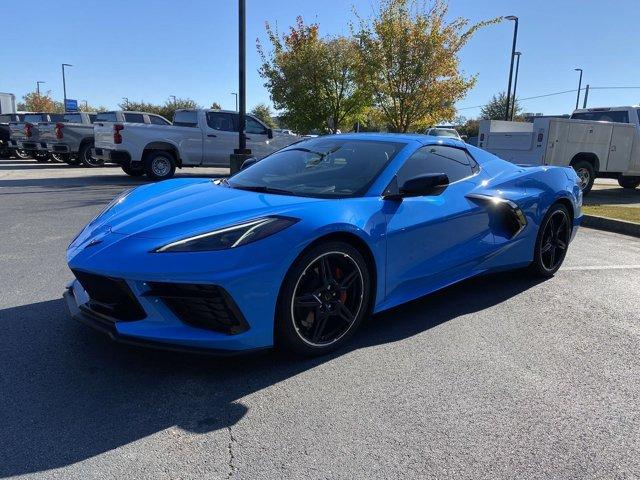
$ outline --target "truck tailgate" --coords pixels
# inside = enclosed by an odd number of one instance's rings
[[[12,140],[16,140],[23,141],[26,137],[24,130],[24,122],[12,122],[9,124],[10,136]]]
[[[102,122],[93,124],[94,136],[94,142],[96,148],[110,149],[115,149],[116,145],[114,142],[113,132],[113,128],[114,124],[110,122]]]
[[[51,122],[42,122],[38,124],[39,137],[39,141],[45,143],[50,143],[56,140],[55,133],[55,123]]]

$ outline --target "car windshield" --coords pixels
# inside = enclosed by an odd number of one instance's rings
[[[455,130],[445,129],[430,129],[428,133],[428,135],[433,136],[446,137],[458,139],[459,137],[456,131]]]
[[[322,137],[299,142],[272,154],[248,168],[229,178],[228,185],[233,188],[252,190],[265,192],[325,198],[338,198],[363,196],[380,173],[406,143],[355,139],[346,139],[338,137]]]

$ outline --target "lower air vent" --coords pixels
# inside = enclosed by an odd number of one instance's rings
[[[249,327],[241,312],[229,294],[222,288],[214,285],[196,284],[185,284],[154,282],[149,282],[150,290],[143,295],[160,298],[180,320],[189,325],[228,334],[237,334],[246,331]]]

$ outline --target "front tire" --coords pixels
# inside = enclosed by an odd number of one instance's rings
[[[580,182],[580,187],[582,191],[583,195],[587,195],[592,188],[595,180],[595,171],[592,164],[588,161],[582,160],[575,162],[572,166],[578,175]]]
[[[568,248],[572,230],[572,224],[571,217],[566,207],[560,204],[553,204],[543,219],[539,229],[534,249],[534,258],[529,270],[535,275],[546,278],[552,277],[558,270],[564,261]]]
[[[348,243],[340,242],[330,242],[313,247],[296,260],[285,277],[279,296],[275,322],[276,342],[287,349],[299,354],[310,356],[324,355],[341,347],[351,338],[365,317],[369,314],[372,295],[370,274],[366,262],[358,250]]]
[[[26,151],[17,149],[13,151],[16,157],[22,160],[26,160],[31,158],[30,154]]]
[[[636,176],[621,176],[618,178],[618,182],[621,187],[625,189],[633,189],[637,188],[640,184],[640,177]]]
[[[154,180],[164,180],[173,177],[176,167],[174,157],[170,153],[162,151],[153,151],[146,154],[144,162],[144,170],[148,177]]]
[[[49,154],[52,160],[59,163],[68,163],[67,160],[69,156],[69,154],[61,153],[51,153]]]

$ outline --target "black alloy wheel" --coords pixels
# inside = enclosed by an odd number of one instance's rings
[[[537,237],[532,266],[534,272],[542,276],[549,277],[554,275],[562,264],[567,253],[572,230],[572,225],[571,218],[567,210],[563,205],[554,204],[544,218]]]
[[[286,277],[280,300],[278,316],[276,323],[277,337],[290,349],[305,355],[322,355],[338,348],[350,338],[369,311],[371,283],[366,263],[359,251],[349,244],[341,242],[333,242],[314,248],[296,262]]]

